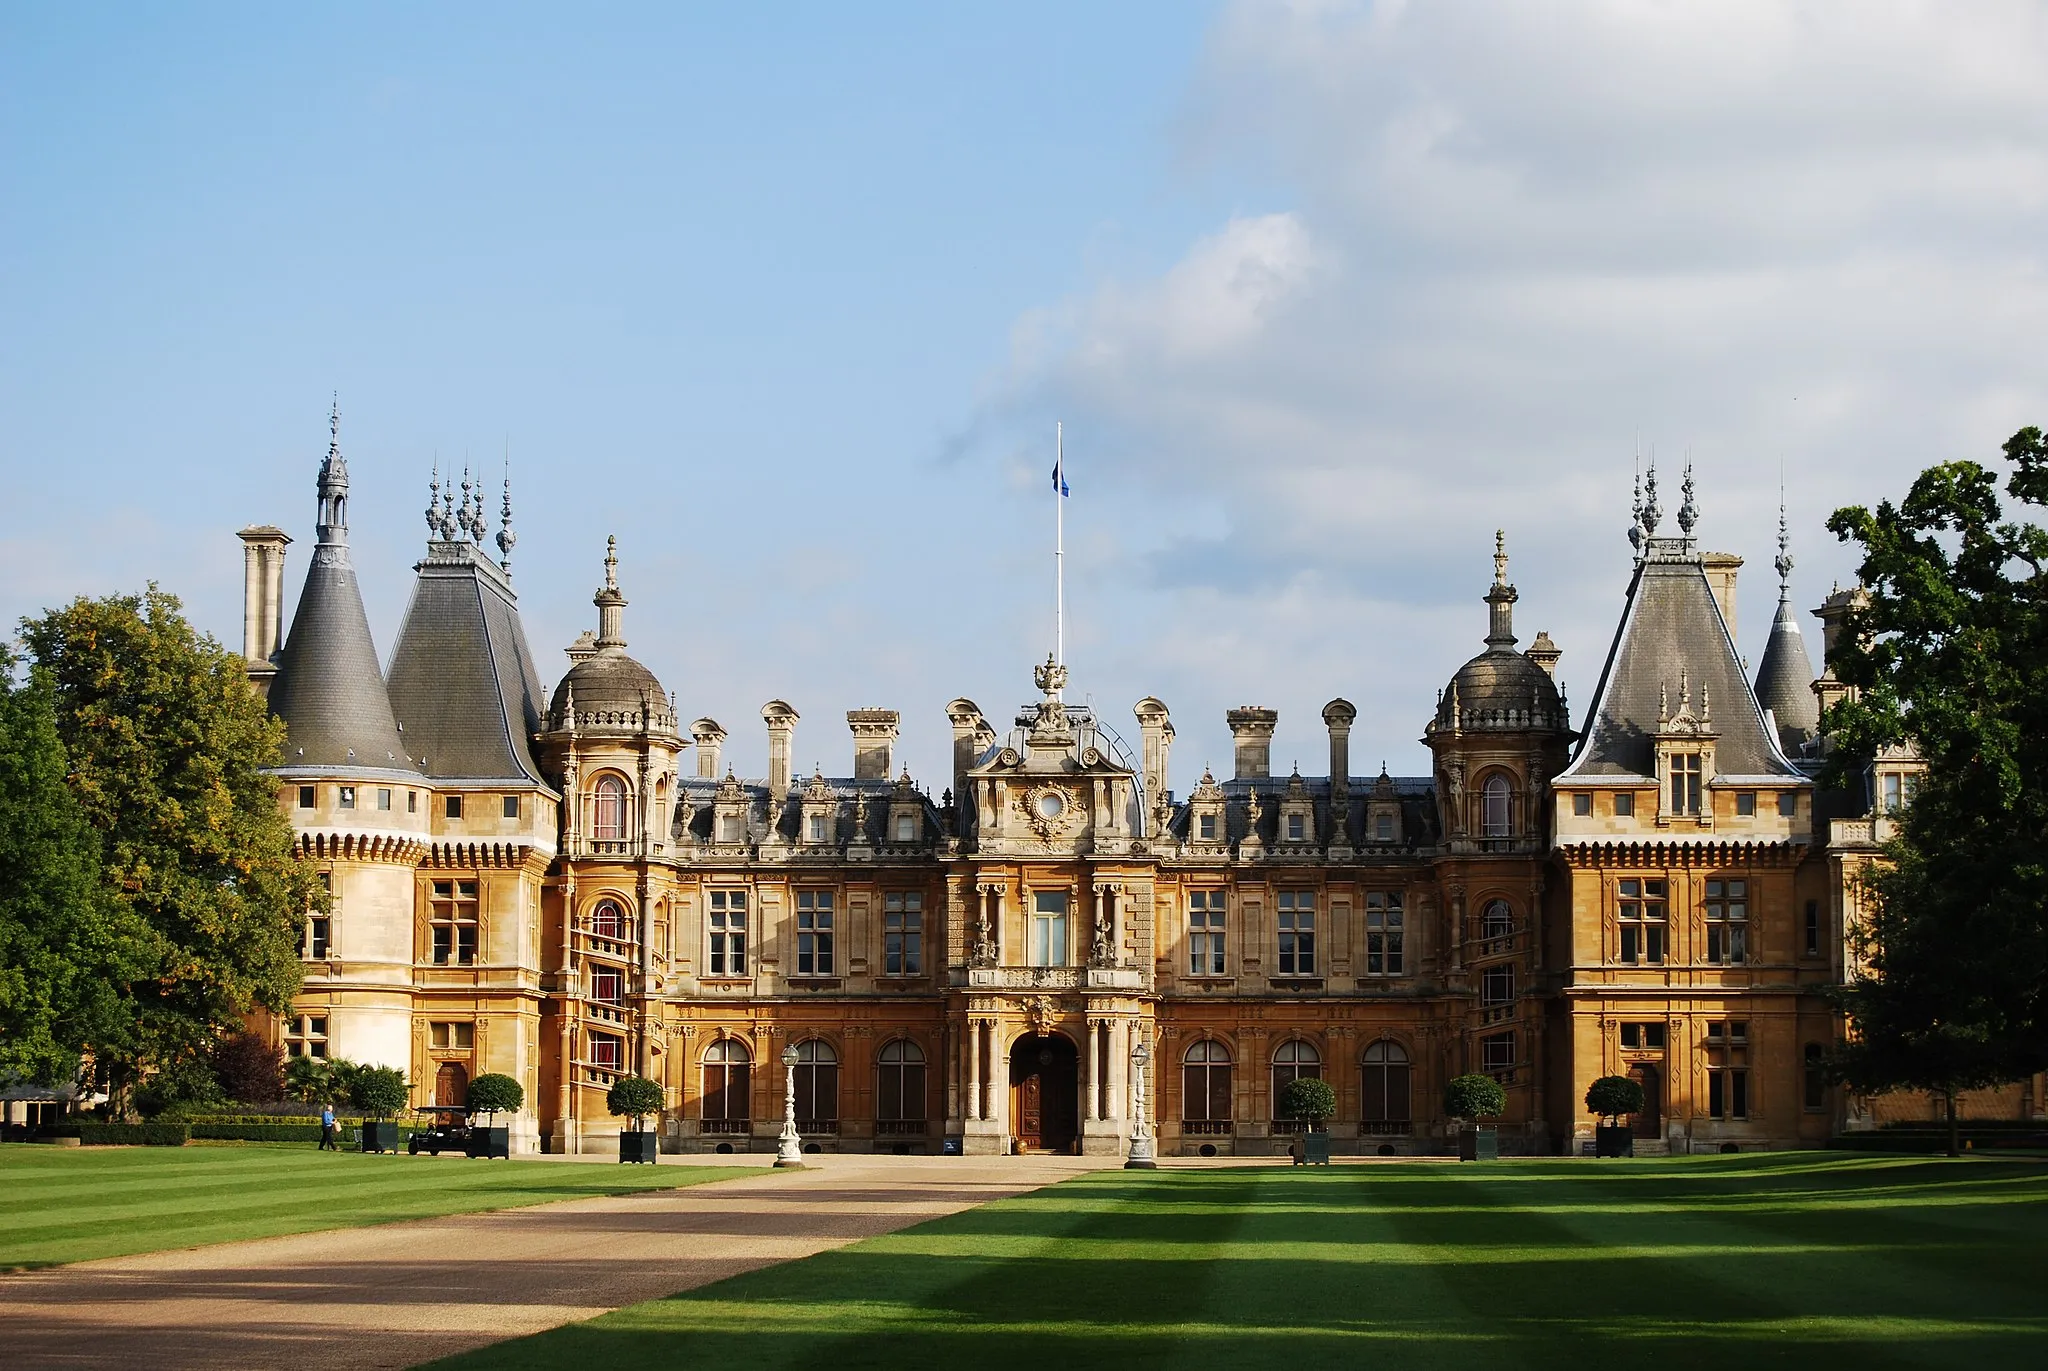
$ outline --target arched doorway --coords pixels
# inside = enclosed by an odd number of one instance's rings
[[[437,1106],[465,1107],[467,1102],[468,1073],[462,1065],[453,1061],[443,1061],[436,1072],[434,1101]]]
[[[1662,1096],[1662,1079],[1660,1070],[1651,1063],[1637,1063],[1631,1067],[1628,1074],[1642,1087],[1645,1102],[1642,1110],[1634,1116],[1633,1135],[1638,1138],[1653,1139],[1661,1136]]]
[[[1010,1059],[1013,1135],[1018,1151],[1073,1152],[1078,1135],[1078,1054],[1073,1042],[1057,1034],[1022,1036],[1013,1047]]]

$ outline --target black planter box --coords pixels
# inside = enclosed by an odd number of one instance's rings
[[[1303,1148],[1302,1165],[1329,1165],[1331,1161],[1331,1135],[1323,1130],[1302,1134]]]
[[[397,1152],[399,1147],[399,1125],[394,1121],[379,1121],[365,1120],[360,1126],[360,1150],[365,1153],[378,1152]]]
[[[652,1131],[622,1131],[619,1135],[619,1159],[621,1163],[635,1163],[658,1164],[657,1134]]]
[[[1632,1128],[1625,1126],[1596,1125],[1596,1157],[1632,1157],[1634,1137]]]
[[[469,1158],[509,1158],[509,1127],[483,1127],[471,1126],[465,1151]]]
[[[1492,1161],[1498,1159],[1498,1136],[1495,1128],[1469,1126],[1460,1130],[1458,1156],[1465,1161]]]

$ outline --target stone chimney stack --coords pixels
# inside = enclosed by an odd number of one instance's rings
[[[1524,655],[1554,679],[1556,666],[1562,654],[1546,631],[1539,631],[1538,635]]]
[[[690,727],[697,749],[697,775],[699,779],[722,780],[721,763],[722,744],[727,735],[725,730],[714,720],[707,717],[696,720]]]
[[[762,708],[762,718],[768,729],[769,747],[768,785],[772,802],[779,805],[787,798],[791,786],[793,735],[800,716],[785,702],[775,699]]]
[[[1744,560],[1735,554],[1720,552],[1707,552],[1701,558],[1707,579],[1726,623],[1731,639],[1740,642],[1737,632],[1736,594],[1737,574]]]
[[[964,698],[956,698],[947,705],[947,713],[953,735],[953,774],[952,787],[957,805],[963,813],[968,811],[967,774],[979,758],[984,746],[981,740],[987,732],[987,726],[981,711],[975,703]]]
[[[1331,807],[1333,815],[1343,815],[1348,797],[1349,763],[1349,735],[1356,716],[1356,707],[1340,697],[1329,702],[1321,713],[1329,733],[1329,779],[1331,790]]]
[[[1134,705],[1134,713],[1140,726],[1141,746],[1141,779],[1147,805],[1155,807],[1161,803],[1167,791],[1169,772],[1170,750],[1175,733],[1167,706],[1155,697],[1147,697]]]
[[[849,711],[846,717],[855,742],[853,775],[856,780],[889,780],[893,773],[893,746],[899,735],[900,715],[896,710],[869,708]]]
[[[1228,711],[1227,720],[1235,741],[1235,779],[1264,779],[1270,775],[1270,753],[1271,739],[1277,726],[1277,711],[1259,706],[1244,706]]]
[[[251,526],[238,532],[245,546],[244,656],[251,681],[266,689],[276,670],[272,660],[283,646],[282,602],[285,549],[292,539],[275,526]]]

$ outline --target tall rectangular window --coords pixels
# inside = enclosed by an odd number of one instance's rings
[[[1592,812],[1592,792],[1577,792],[1572,795],[1573,815],[1582,817],[1590,816]]]
[[[829,976],[834,974],[834,892],[805,890],[797,893],[796,927],[797,931],[797,953],[795,974],[801,976]]]
[[[1225,891],[1218,890],[1191,890],[1188,895],[1188,935],[1190,954],[1189,973],[1198,976],[1223,975],[1226,967],[1226,930]]]
[[[479,927],[478,920],[478,883],[474,880],[434,881],[431,909],[432,959],[436,965],[471,965],[477,960]]]
[[[1708,962],[1737,965],[1748,960],[1747,940],[1748,924],[1747,882],[1742,880],[1710,880],[1706,882],[1705,911]]]
[[[1730,1067],[1710,1070],[1708,1074],[1709,1096],[1709,1114],[1716,1119],[1745,1120],[1749,1117],[1748,1073],[1745,1068]]]
[[[884,974],[910,976],[922,974],[922,897],[920,892],[889,892],[885,898],[884,923]]]
[[[1305,823],[1304,816],[1297,814],[1289,814],[1286,821],[1287,839],[1291,842],[1300,842],[1304,840],[1305,830]]]
[[[605,1005],[619,1005],[624,999],[624,974],[615,968],[599,966],[590,971],[590,994],[592,999]]]
[[[1398,976],[1405,972],[1405,918],[1401,894],[1397,892],[1368,892],[1365,896],[1366,938],[1366,975]]]
[[[1208,842],[1215,841],[1217,837],[1217,816],[1212,813],[1206,813],[1198,816],[1197,827],[1198,836],[1201,841]]]
[[[623,1039],[609,1034],[592,1033],[589,1037],[590,1059],[591,1065],[602,1070],[615,1072],[623,1069]]]
[[[463,818],[463,797],[459,795],[447,795],[445,799],[444,813],[446,818],[457,820]]]
[[[316,805],[316,787],[311,785],[300,785],[298,789],[298,807],[304,809],[313,809]]]
[[[338,806],[343,809],[355,809],[356,793],[356,787],[345,785],[338,787]]]
[[[314,907],[308,914],[304,956],[308,960],[323,961],[328,958],[331,946],[331,902],[332,880],[331,872],[316,872],[316,879],[322,892],[330,897],[326,908]]]
[[[713,976],[741,976],[746,974],[747,940],[747,892],[743,890],[713,890],[708,893],[707,921],[709,936],[707,974]]]
[[[917,836],[918,820],[916,815],[907,813],[896,816],[895,825],[895,840],[899,843],[911,843],[916,841]]]
[[[1030,937],[1030,964],[1037,967],[1057,967],[1066,965],[1068,958],[1068,894],[1064,891],[1039,891],[1034,893]]]
[[[507,795],[502,797],[502,818],[517,820],[520,816],[520,797],[516,795]]]
[[[1480,1041],[1482,1071],[1503,1083],[1509,1083],[1513,1080],[1516,1064],[1516,1035],[1512,1031],[1485,1036]]]
[[[1631,964],[1660,964],[1665,961],[1668,935],[1667,885],[1666,881],[1630,878],[1619,881],[1617,907],[1619,961]]]
[[[1276,926],[1278,937],[1278,973],[1284,976],[1294,975],[1307,976],[1315,974],[1315,894],[1310,891],[1282,891],[1276,895]]]
[[[379,811],[387,812],[392,810],[393,790],[387,786],[377,789],[376,800],[376,806]]]
[[[1681,815],[1698,815],[1701,804],[1701,755],[1697,753],[1673,753],[1670,758],[1671,792],[1671,808],[1673,813]]]
[[[1803,954],[1810,957],[1819,957],[1821,948],[1821,932],[1818,900],[1809,900],[1805,903],[1803,926]]]
[[[1515,974],[1514,963],[1489,964],[1481,972],[1480,980],[1481,1002],[1483,1006],[1495,1008],[1510,1005],[1515,1000]]]
[[[1798,794],[1796,791],[1780,791],[1777,796],[1777,812],[1782,817],[1797,817]]]

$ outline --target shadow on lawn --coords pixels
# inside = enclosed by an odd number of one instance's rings
[[[2048,1354],[2048,1301],[2038,1276],[2048,1170],[2028,1163],[1773,1164],[1660,1167],[1545,1165],[1103,1174],[474,1354],[453,1366],[551,1367],[638,1363],[859,1368],[963,1364],[975,1371],[1054,1367],[1399,1365],[1580,1368],[1603,1352],[1670,1366],[1715,1365],[1975,1365],[1994,1357],[2032,1365]]]

